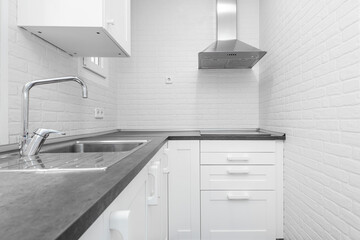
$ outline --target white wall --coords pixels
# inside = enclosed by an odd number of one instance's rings
[[[89,89],[89,99],[81,99],[81,89],[79,85],[75,83],[63,83],[55,85],[47,85],[33,88],[30,93],[30,131],[39,128],[51,128],[63,131],[69,135],[94,132],[113,129],[117,128],[117,103],[116,98],[117,84],[116,79],[110,77],[109,86],[104,86],[90,81],[86,81]],[[9,63],[9,89],[8,93],[9,107],[9,133],[10,143],[14,143],[20,132],[21,126],[20,122],[21,118],[21,93],[23,85],[27,82],[32,80],[53,77],[72,75],[78,75],[78,59],[70,56],[49,44],[41,40],[24,30],[17,27],[16,22],[16,0],[9,0],[9,53],[8,57]],[[105,117],[102,121],[94,119],[94,107],[103,107],[105,110]],[[110,61],[114,65],[115,60]]]
[[[285,151],[285,235],[287,240],[304,239],[330,240],[335,239],[360,239],[360,70],[360,9],[358,0],[338,0],[328,1],[298,0],[294,1],[282,0],[260,0],[260,46],[269,53],[260,63],[260,127],[287,133]]]
[[[256,70],[212,70],[198,70],[198,53],[215,41],[216,32],[215,0],[187,0],[179,1],[157,0],[150,1],[132,0],[132,57],[128,59],[122,59],[118,66],[118,112],[119,128],[152,129],[183,128],[229,128],[258,127],[258,79]],[[247,22],[246,27],[242,29],[240,38],[245,40],[254,45],[258,45],[258,0],[240,0],[239,5],[241,11],[247,8],[247,13],[242,15],[239,21]],[[173,84],[165,84],[165,76],[172,76]]]

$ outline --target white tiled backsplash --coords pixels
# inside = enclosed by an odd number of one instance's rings
[[[203,0],[164,1],[160,0],[146,1],[132,0],[132,57],[127,59],[121,59],[118,68],[118,119],[120,128],[136,129],[213,128],[235,128],[258,127],[259,116],[258,103],[258,83],[257,68],[250,70],[198,70],[198,53],[216,40],[216,30],[215,1]],[[239,5],[239,11],[245,13],[239,15],[240,39],[257,46],[259,38],[259,9],[257,0],[240,0]],[[173,84],[165,84],[166,77],[172,77]]]
[[[197,70],[197,54],[215,40],[216,32],[215,1],[201,0],[194,2],[189,0],[176,2],[158,0],[149,2],[132,0],[132,21],[133,54],[131,58],[111,60],[109,87],[89,81],[89,99],[82,99],[79,85],[68,83],[36,87],[31,90],[30,107],[30,130],[40,127],[52,128],[66,132],[70,135],[120,128],[134,128],[138,129],[161,128],[232,128],[257,127],[259,119],[258,98],[258,71],[256,67],[252,70]],[[9,35],[9,128],[10,143],[14,143],[20,131],[21,90],[23,85],[30,80],[78,74],[78,58],[71,57],[59,50],[16,26],[16,0],[10,0]],[[239,20],[244,24],[239,24],[240,39],[257,46],[259,41],[258,0],[240,0],[239,11],[247,10]],[[93,111],[95,107],[105,108],[105,117],[102,121],[94,119]],[[172,78],[174,84],[164,84],[167,76]]]
[[[292,1],[278,0],[261,0],[260,44],[263,49],[269,51],[268,55],[261,60],[260,67],[260,127],[287,133],[285,144],[285,239],[312,239],[331,240],[360,239],[360,95],[360,2],[356,0],[317,1],[307,0]]]

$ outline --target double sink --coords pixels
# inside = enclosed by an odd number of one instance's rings
[[[38,155],[21,157],[18,153],[13,153],[0,156],[0,171],[14,172],[15,171],[19,172],[38,171],[42,172],[53,171],[94,171],[105,170],[112,165],[120,161],[142,147],[150,141],[146,140],[85,140],[83,141],[71,141],[44,146],[42,150]]]

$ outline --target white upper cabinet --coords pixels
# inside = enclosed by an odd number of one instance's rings
[[[130,10],[131,0],[79,0],[75,1],[69,0],[18,0],[18,26],[22,27],[43,39],[60,48],[73,56],[96,57],[123,57],[130,56],[131,52],[131,19]]]

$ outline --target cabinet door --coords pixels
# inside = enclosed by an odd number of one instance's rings
[[[131,56],[131,31],[130,33],[131,27],[131,0],[104,0],[105,2],[104,28],[110,33],[111,37],[115,39],[115,41],[119,43],[124,52],[127,56]]]
[[[201,165],[201,189],[204,190],[275,190],[276,180],[276,170],[275,166],[263,166],[259,165],[255,166],[249,165],[209,165],[211,166]]]
[[[164,240],[168,239],[168,163],[167,148],[167,144],[159,150],[159,151],[155,156],[150,164],[149,168],[148,185],[148,200],[150,196],[150,200],[148,203],[148,214],[147,218],[148,224],[148,240]],[[154,191],[155,187],[154,184],[157,184],[157,200],[155,203],[153,200]],[[154,180],[155,175],[159,179],[155,181]]]
[[[161,211],[161,240],[167,240],[168,238],[169,227],[168,218],[168,190],[169,188],[168,183],[169,173],[168,158],[169,160],[168,152],[169,150],[166,143],[163,152],[163,157],[161,163],[162,170],[161,191],[162,202]]]
[[[146,211],[147,207],[146,196],[147,172],[146,166],[123,191],[111,204],[104,212],[104,224],[106,233],[102,240],[146,240],[147,227],[146,224]],[[113,214],[117,214],[121,215],[121,213],[125,213],[124,219],[119,219],[119,226],[114,226],[121,230],[119,231],[111,229],[111,222]]]
[[[148,226],[147,230],[148,240],[161,240],[161,209],[163,202],[162,203],[161,186],[161,157],[157,154],[149,166],[148,184],[147,193],[147,218]]]
[[[199,141],[169,141],[168,143],[169,153],[168,151],[169,159],[169,236],[170,240],[179,240],[190,239],[194,240],[200,239],[200,211],[199,160]]]
[[[276,228],[275,217],[275,191],[201,191],[201,232],[203,240],[225,240],[249,239],[254,240],[272,240],[276,238],[275,232]]]

